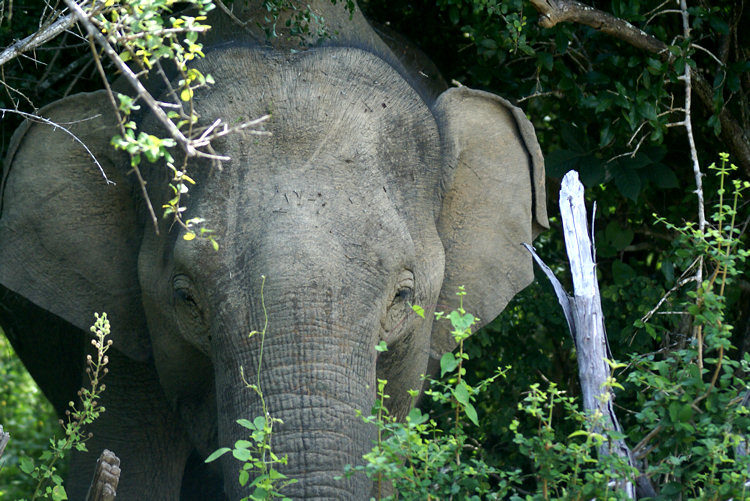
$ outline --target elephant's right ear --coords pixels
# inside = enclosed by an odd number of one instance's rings
[[[457,305],[456,290],[465,285],[467,293],[466,309],[482,319],[482,325],[498,316],[513,296],[533,280],[532,257],[520,244],[530,242],[539,232],[548,227],[545,199],[543,158],[533,127],[522,111],[505,100],[489,93],[462,87],[447,90],[438,99],[434,111],[440,125],[446,162],[443,181],[444,195],[437,229],[445,249],[445,271],[443,284],[438,301],[443,309],[454,309]],[[445,323],[437,321],[432,334],[431,357],[438,361],[444,352],[455,349],[455,341]]]
[[[0,197],[0,284],[87,332],[94,319],[94,312],[107,312],[112,328],[111,338],[119,351],[135,359],[146,360],[150,350],[137,277],[137,261],[141,232],[138,227],[135,206],[125,170],[129,164],[127,157],[110,146],[111,139],[118,131],[117,122],[106,93],[100,92],[75,95],[56,102],[40,110],[38,115],[46,120],[27,120],[14,134],[5,162]],[[108,179],[113,182],[108,184],[92,156],[96,158]]]

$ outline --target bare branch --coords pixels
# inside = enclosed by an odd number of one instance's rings
[[[699,230],[703,233],[706,223],[705,217],[704,198],[702,183],[702,176],[692,128],[692,118],[691,114],[692,104],[692,70],[690,64],[685,64],[684,74],[681,79],[684,81],[685,93],[685,102],[684,123],[688,139],[696,186],[696,193],[698,200],[698,222]],[[690,28],[686,4],[686,0],[680,0],[680,4],[683,24],[683,33],[686,39],[690,39]],[[702,283],[702,266],[699,265],[696,274],[696,279],[699,285]]]
[[[147,35],[152,36],[163,37],[164,35],[181,33],[194,32],[204,33],[209,29],[202,27],[191,27],[190,29],[180,28],[166,28],[159,30],[151,31],[147,33],[145,32],[118,36],[118,39],[122,41],[130,41],[145,38]]]
[[[253,127],[269,119],[272,115],[264,115],[257,119],[245,122],[233,127],[229,127],[219,119],[218,119],[201,134],[201,136],[194,140],[194,145],[197,147],[207,146],[213,140],[237,131]],[[248,132],[255,135],[271,135],[269,131],[253,130]]]
[[[68,129],[59,123],[54,122],[44,117],[16,110],[0,108],[0,114],[13,113],[18,114],[32,121],[39,122],[59,129],[69,135],[84,148],[88,155],[91,157],[98,168],[107,184],[116,184],[108,178],[101,165],[87,145]],[[68,125],[96,118],[100,115],[96,115],[85,119],[65,124]]]
[[[723,62],[709,50],[696,43],[691,43],[691,46],[697,49],[702,51],[717,62],[720,66],[725,66]]]
[[[97,69],[101,77],[105,87],[109,101],[114,113],[117,117],[117,122],[123,137],[125,136],[125,130],[118,106],[115,99],[115,96],[107,79],[94,43],[90,38],[89,44]],[[132,166],[133,171],[137,179],[154,228],[157,235],[159,234],[159,230],[158,221],[151,201],[146,188],[146,183],[137,164]]]
[[[32,50],[42,45],[68,29],[76,23],[76,17],[73,13],[60,18],[50,25],[23,39],[18,41],[5,49],[0,55],[0,66],[17,57],[25,52]]]
[[[667,50],[667,45],[624,20],[617,18],[612,15],[574,0],[531,0],[532,4],[540,14],[539,24],[543,27],[550,28],[561,22],[573,22],[586,25],[622,40],[634,46],[654,53],[658,53]]]

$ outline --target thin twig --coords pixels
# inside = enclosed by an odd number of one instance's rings
[[[553,95],[557,97],[562,97],[563,93],[559,91],[548,91],[544,92],[536,92],[533,94],[524,97],[517,100],[516,102],[520,104],[525,101],[535,98],[542,97],[550,95]]]
[[[668,298],[671,294],[675,292],[683,286],[693,281],[696,281],[696,277],[697,276],[693,275],[689,277],[682,278],[668,291],[664,295],[659,301],[656,306],[645,315],[641,318],[641,322],[645,323],[649,321],[652,316],[658,311],[661,306]],[[683,274],[683,277],[687,273],[700,261],[697,257],[687,269]]]
[[[704,52],[710,56],[712,58],[721,66],[725,66],[725,64],[709,50],[693,42],[691,42],[691,46]]]
[[[131,41],[153,36],[162,37],[165,35],[182,33],[193,32],[205,33],[209,28],[199,26],[195,26],[188,29],[184,28],[166,28],[159,30],[151,31],[147,33],[145,32],[141,32],[123,35],[118,35],[118,41]]]
[[[234,132],[255,126],[269,119],[272,115],[264,115],[257,119],[242,123],[236,126],[230,128],[219,119],[218,119],[201,134],[201,136],[193,141],[196,147],[202,147],[207,145],[213,140],[227,135]],[[248,132],[255,135],[271,135],[271,133],[267,131],[254,130]],[[222,130],[215,131],[220,125]]]
[[[92,158],[106,182],[108,184],[116,184],[108,178],[101,165],[94,155],[85,143],[68,129],[59,123],[54,122],[46,118],[17,110],[0,108],[0,114],[13,113],[18,114],[32,121],[39,122],[59,129],[69,135],[84,148],[88,155]],[[81,122],[99,117],[101,115],[93,115],[95,116],[73,122],[66,122],[66,125],[68,125]]]
[[[689,144],[691,158],[696,187],[695,191],[698,201],[698,230],[703,235],[706,225],[703,188],[702,183],[702,175],[693,133],[691,116],[692,86],[692,81],[691,77],[692,71],[690,64],[685,64],[684,75],[681,77],[684,82],[685,94],[685,113],[684,123]],[[680,9],[682,13],[683,34],[686,40],[690,40],[690,28],[686,0],[680,0]],[[701,369],[703,365],[702,335],[702,331],[700,326],[695,326],[694,333],[698,346],[698,365]],[[703,276],[703,265],[701,256],[695,275],[697,287],[701,287]]]
[[[103,68],[101,64],[101,60],[95,48],[94,42],[90,38],[89,43],[97,69],[105,86],[106,92],[111,105],[116,116],[121,135],[125,137],[126,132],[123,124],[123,120],[120,114],[118,105],[116,104],[114,93],[110,86]],[[158,221],[151,201],[146,188],[146,183],[141,174],[140,170],[137,165],[131,164],[134,173],[138,181],[139,185],[156,233],[158,236],[159,232]]]
[[[572,22],[586,25],[623,41],[633,46],[655,54],[664,61],[670,61],[674,59],[666,43],[623,20],[575,0],[530,0],[540,15],[539,24],[546,28],[550,28],[561,22]],[[717,114],[721,127],[721,136],[733,156],[743,168],[746,174],[750,175],[750,142],[745,131],[728,107],[724,106]],[[701,103],[710,114],[714,113],[713,88],[697,70],[692,75],[692,85]],[[681,13],[687,14],[686,9],[681,9]]]
[[[0,66],[28,51],[32,50],[42,45],[48,41],[54,38],[75,24],[77,17],[73,14],[69,14],[46,27],[13,44],[5,49],[0,55]]]

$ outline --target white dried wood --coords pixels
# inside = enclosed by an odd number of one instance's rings
[[[612,359],[607,340],[596,273],[594,247],[588,229],[583,186],[579,181],[577,172],[571,171],[563,178],[559,200],[563,230],[574,289],[573,297],[569,296],[551,271],[528,244],[524,244],[551,282],[565,315],[576,349],[584,409],[589,414],[602,417],[601,424],[596,426],[593,431],[599,434],[606,430],[622,432],[613,407],[613,392],[607,382],[610,376],[610,367],[607,361]],[[634,468],[635,462],[627,445],[622,439],[612,439],[603,443],[598,452],[600,456],[614,454],[621,456]],[[632,499],[636,499],[635,482],[629,481],[617,487]],[[646,492],[653,491],[650,485],[641,486]],[[639,484],[649,482],[643,477],[638,479]]]
[[[114,501],[115,499],[121,471],[119,458],[111,451],[104,449],[97,461],[95,473],[85,501]]]
[[[0,427],[0,456],[1,458],[7,445],[10,439],[10,434],[6,432],[3,431],[3,428],[1,424]]]

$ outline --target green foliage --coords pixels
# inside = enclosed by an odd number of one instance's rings
[[[260,354],[256,373],[257,377],[255,383],[248,383],[241,368],[242,378],[247,388],[253,390],[258,396],[261,403],[263,415],[255,417],[252,421],[245,419],[238,419],[237,423],[251,432],[249,440],[241,439],[236,441],[233,448],[225,447],[217,449],[205,460],[206,463],[214,461],[230,451],[234,458],[243,463],[239,471],[238,482],[243,487],[247,486],[251,476],[254,476],[248,487],[253,490],[250,495],[242,499],[242,501],[258,501],[279,498],[285,501],[290,500],[282,494],[283,489],[290,484],[297,482],[297,479],[290,479],[275,468],[276,465],[287,464],[287,456],[279,457],[273,452],[271,445],[274,424],[281,424],[282,420],[271,416],[267,408],[260,382],[260,374],[262,365],[263,351],[268,320],[264,299],[265,276],[263,276],[261,286],[261,303],[264,315],[264,327],[260,332],[252,331],[249,336],[260,335],[261,341]]]
[[[681,339],[662,354],[651,354],[633,357],[633,371],[626,376],[636,392],[639,411],[634,415],[641,428],[650,431],[639,445],[648,461],[647,475],[665,479],[661,495],[665,500],[678,493],[693,499],[726,499],[732,497],[742,499],[747,498],[750,458],[740,452],[750,432],[750,412],[747,407],[748,396],[745,378],[750,366],[750,355],[738,355],[731,341],[732,327],[727,321],[725,287],[740,275],[748,253],[739,240],[738,215],[738,202],[743,191],[750,187],[750,183],[733,180],[731,192],[727,188],[729,174],[738,168],[728,162],[727,154],[721,154],[720,164],[711,164],[719,179],[718,200],[705,228],[690,222],[677,226],[661,218],[656,218],[681,235],[677,241],[682,250],[681,255],[686,263],[704,259],[712,274],[677,307],[689,314],[692,321],[692,335]],[[668,333],[662,325],[650,325],[642,320],[636,323],[653,336]]]
[[[377,427],[378,437],[372,451],[364,455],[365,465],[345,467],[346,476],[361,471],[376,482],[379,499],[432,500],[445,499],[511,499],[515,500],[558,499],[624,499],[623,493],[613,490],[612,482],[632,477],[633,471],[619,456],[609,456],[597,460],[594,451],[608,440],[606,436],[592,431],[601,427],[601,418],[597,421],[577,409],[573,398],[566,395],[552,383],[546,391],[533,384],[524,399],[517,406],[520,416],[510,422],[509,429],[520,454],[532,464],[533,471],[525,476],[520,468],[488,462],[481,448],[471,436],[479,422],[474,405],[499,378],[504,382],[511,367],[498,368],[495,374],[473,385],[466,383],[464,363],[471,357],[462,348],[476,322],[475,317],[464,310],[462,302],[465,291],[461,287],[458,293],[461,303],[458,309],[448,314],[436,313],[436,320],[450,320],[454,338],[458,344],[457,354],[447,353],[441,359],[441,380],[430,380],[431,388],[424,393],[448,412],[447,430],[428,414],[417,408],[412,409],[403,423],[397,422],[387,409],[386,380],[379,380],[376,401],[371,414],[363,419]],[[573,424],[575,431],[566,437],[554,424],[560,413]],[[521,420],[533,432],[522,432]],[[411,396],[416,399],[419,391],[411,391]],[[531,494],[522,495],[527,489]]]
[[[313,42],[318,43],[329,39],[336,34],[329,31],[324,18],[313,10],[309,5],[301,3],[296,0],[263,0],[263,8],[269,13],[264,19],[264,23],[259,23],[264,30],[267,38],[271,39],[279,36],[277,30],[279,19],[286,16],[285,26],[289,29],[290,36],[299,39],[300,45],[305,46]],[[353,14],[355,7],[353,0],[346,0],[346,6],[349,12]],[[332,0],[333,5],[340,0]]]
[[[596,456],[596,450],[606,444],[615,435],[607,432],[603,434],[593,431],[602,428],[602,419],[584,413],[578,409],[574,398],[567,395],[553,383],[549,383],[548,390],[542,390],[539,384],[532,384],[523,400],[517,405],[522,416],[511,422],[510,429],[514,434],[513,442],[518,446],[520,453],[530,459],[533,473],[529,476],[534,494],[521,498],[516,495],[512,499],[549,500],[628,499],[624,492],[614,489],[617,482],[634,478],[634,471],[619,455]],[[570,422],[575,431],[566,436],[556,424],[556,414]],[[521,418],[536,428],[536,432],[521,432]]]
[[[476,425],[478,421],[474,402],[485,387],[504,375],[505,370],[498,370],[496,374],[475,386],[470,385],[463,379],[466,373],[463,363],[469,358],[462,347],[477,319],[463,309],[464,288],[460,287],[458,294],[461,305],[447,315],[436,313],[436,318],[451,321],[452,334],[458,345],[457,354],[447,353],[441,360],[441,375],[449,377],[446,382],[431,381],[432,388],[425,393],[435,401],[450,407],[453,420],[450,433],[439,429],[436,421],[416,407],[411,410],[403,424],[388,412],[386,402],[389,397],[385,391],[387,380],[378,379],[377,397],[371,415],[362,417],[364,421],[377,427],[377,441],[371,452],[363,456],[367,464],[355,466],[347,465],[345,475],[363,472],[377,483],[378,499],[434,500],[447,499],[457,496],[463,499],[481,499],[491,491],[490,475],[500,473],[496,469],[487,465],[470,439],[464,417]],[[511,474],[503,478],[503,485],[511,485],[515,476]],[[387,486],[392,486],[394,494],[386,495]],[[419,391],[410,391],[412,398],[416,399]]]
[[[618,390],[618,401],[629,404],[624,415],[626,434],[603,429],[603,419],[578,410],[575,395],[569,395],[553,382],[544,389],[535,381],[519,399],[513,419],[501,422],[498,441],[515,444],[514,455],[489,454],[467,436],[485,441],[497,404],[491,396],[494,387],[507,385],[516,375],[507,368],[472,385],[466,378],[470,357],[464,347],[475,321],[462,307],[448,315],[437,313],[437,318],[450,320],[459,347],[456,354],[448,353],[440,361],[441,380],[430,382],[431,389],[425,392],[437,411],[434,415],[413,408],[404,423],[397,423],[387,410],[386,381],[379,380],[376,405],[365,420],[378,428],[378,439],[372,451],[365,456],[366,465],[346,468],[347,475],[360,470],[376,481],[383,499],[478,499],[549,500],[627,499],[625,492],[614,486],[636,478],[636,470],[617,454],[599,454],[614,440],[627,439],[644,473],[658,489],[656,499],[744,499],[749,496],[750,462],[745,443],[750,432],[750,394],[744,381],[750,366],[750,354],[736,355],[731,341],[732,327],[726,320],[726,286],[741,276],[748,252],[743,248],[738,227],[740,198],[750,183],[730,181],[728,175],[736,169],[722,153],[720,162],[709,167],[718,175],[718,198],[704,230],[691,222],[679,226],[657,219],[682,236],[676,240],[682,251],[680,266],[703,259],[711,272],[698,289],[680,296],[668,304],[692,320],[692,337],[677,334],[670,323],[651,321],[654,311],[633,323],[652,338],[667,342],[659,352],[632,355],[629,364],[610,363],[614,374],[606,384]],[[625,273],[620,285],[645,284],[635,274]],[[501,374],[504,385],[491,384]]]
[[[0,500],[15,500],[29,497],[37,485],[33,478],[22,473],[19,467],[19,462],[22,457],[37,457],[46,449],[48,440],[57,430],[54,411],[13,351],[9,343],[0,329],[0,423],[6,432],[11,432],[11,441],[0,459]]]
[[[64,433],[63,439],[54,437],[49,440],[49,449],[42,452],[36,462],[30,456],[21,456],[18,461],[18,468],[33,480],[34,486],[30,499],[50,499],[57,501],[68,499],[63,484],[62,478],[58,471],[58,463],[63,460],[68,452],[74,449],[83,452],[87,451],[85,443],[92,435],[86,431],[86,427],[95,421],[105,409],[98,402],[106,386],[100,382],[107,372],[108,357],[106,353],[113,343],[105,338],[110,334],[110,325],[105,312],[101,316],[95,313],[96,321],[90,329],[94,336],[92,344],[96,350],[94,357],[87,355],[86,363],[90,386],[79,391],[80,403],[78,407],[72,400],[69,404],[70,409],[66,411],[67,421],[60,420]]]

